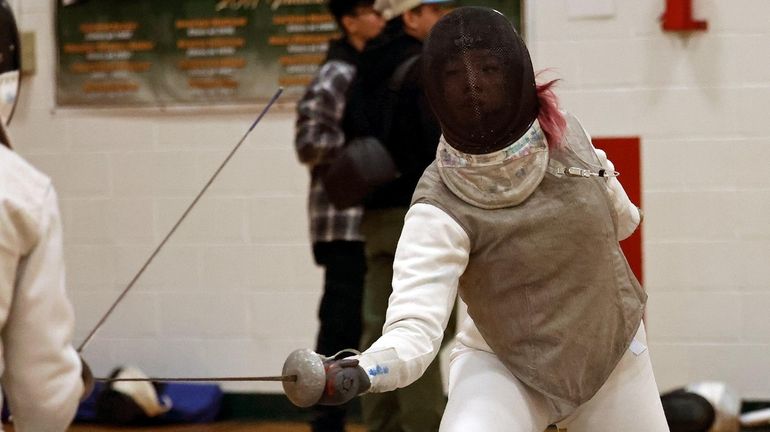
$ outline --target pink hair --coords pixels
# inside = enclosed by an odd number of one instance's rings
[[[558,99],[552,88],[559,80],[555,79],[545,83],[536,85],[538,100],[540,106],[537,118],[548,142],[549,148],[553,150],[559,148],[566,129],[566,121],[563,115],[559,110]]]

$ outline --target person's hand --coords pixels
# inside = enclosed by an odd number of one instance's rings
[[[318,402],[319,405],[341,405],[349,401],[358,395],[367,391],[371,386],[369,378],[365,371],[358,364],[358,360],[346,358],[337,360],[333,359],[325,360],[324,367],[326,375],[326,383],[323,394]]]

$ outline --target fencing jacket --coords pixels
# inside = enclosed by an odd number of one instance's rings
[[[630,271],[617,242],[631,234],[639,223],[639,213],[615,178],[558,178],[549,172],[534,194],[520,205],[497,210],[483,210],[464,203],[443,185],[434,163],[424,174],[407,217],[395,257],[393,289],[382,337],[360,357],[360,363],[370,376],[374,393],[408,385],[422,374],[439,350],[442,333],[458,292],[468,306],[468,317],[459,327],[458,342],[468,347],[495,353],[516,377],[547,396],[572,407],[588,400],[602,385],[630,343],[638,327],[646,296]],[[609,171],[614,169],[603,152],[594,150],[586,133],[574,117],[569,116],[564,150],[551,153],[554,162],[596,170],[599,164]]]
[[[28,164],[5,146],[0,146],[0,325],[2,329],[0,341],[0,382],[9,404],[16,432],[64,432],[73,418],[83,389],[80,373],[80,359],[71,345],[74,325],[73,308],[65,293],[65,285],[60,218],[56,196],[49,179]]]

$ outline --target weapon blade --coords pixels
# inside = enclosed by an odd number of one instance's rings
[[[136,378],[94,378],[98,382],[146,382],[150,381],[163,382],[245,382],[264,381],[287,382],[297,382],[298,375],[283,375],[281,376],[244,377],[158,377]]]
[[[97,323],[77,349],[80,354],[85,347],[127,294],[180,225],[194,207],[245,140],[259,122],[282,93],[283,88],[279,88],[240,140],[230,152],[202,189],[197,195],[168,233],[152,253],[107,311]]]

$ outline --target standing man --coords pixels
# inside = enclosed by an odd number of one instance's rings
[[[360,231],[360,223],[363,211],[362,207],[354,207],[343,210],[337,209],[331,204],[320,178],[346,140],[341,124],[346,104],[346,93],[356,73],[359,55],[367,41],[378,35],[384,26],[384,20],[373,8],[374,0],[330,0],[328,7],[343,34],[340,38],[330,42],[327,58],[297,105],[297,118],[295,143],[298,159],[310,169],[311,179],[308,207],[313,252],[316,263],[325,268],[324,289],[318,313],[320,323],[315,352],[330,357],[344,349],[358,346],[361,334],[361,307],[364,278],[366,271],[363,237]],[[324,407],[318,406],[311,424],[313,432],[344,432],[346,407]]]
[[[389,297],[392,291],[393,263],[396,247],[413,192],[425,168],[434,160],[441,129],[424,96],[419,57],[423,41],[444,12],[439,4],[447,0],[376,0],[375,7],[388,21],[381,35],[369,42],[361,58],[359,77],[351,90],[345,124],[347,137],[376,136],[383,142],[392,156],[401,176],[375,190],[367,197],[361,229],[366,239],[366,257],[367,271],[364,294],[362,349],[366,349],[381,336]],[[361,398],[364,421],[371,432],[437,432],[446,401],[443,390],[439,361],[435,360],[419,380],[407,387],[388,393],[368,394]],[[397,89],[393,88],[393,76],[398,76],[401,81]],[[384,116],[392,119],[388,131],[383,123]],[[395,104],[392,93],[395,89]],[[382,113],[389,108],[391,113]]]

